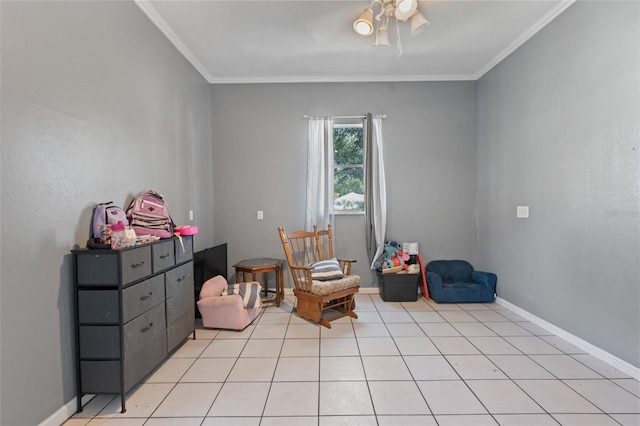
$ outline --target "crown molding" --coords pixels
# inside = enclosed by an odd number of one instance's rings
[[[399,75],[381,76],[324,76],[319,75],[315,76],[285,76],[276,77],[276,76],[256,78],[214,78],[209,82],[213,84],[253,84],[276,83],[344,83],[359,82],[363,83],[374,82],[414,82],[437,81],[471,81],[476,80],[475,75],[429,75],[403,76]]]
[[[525,43],[563,12],[577,0],[562,0],[562,1],[513,41],[503,50],[480,69],[474,76],[474,80],[478,80],[485,74]]]
[[[176,48],[196,69],[209,83],[213,83],[214,79],[189,48],[185,44],[175,32],[171,29],[170,25],[166,22],[148,0],[134,0],[134,2],[141,10],[169,40]]]

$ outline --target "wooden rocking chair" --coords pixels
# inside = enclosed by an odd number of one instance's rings
[[[302,317],[318,323],[331,329],[330,321],[346,316],[356,318],[354,296],[359,290],[360,277],[356,275],[351,275],[351,264],[356,260],[348,259],[335,259],[333,252],[333,238],[331,224],[327,230],[318,230],[314,225],[314,231],[297,231],[287,235],[283,226],[278,229],[295,287],[293,291],[297,299],[297,313]],[[324,312],[331,310],[337,311],[336,315],[322,317]]]

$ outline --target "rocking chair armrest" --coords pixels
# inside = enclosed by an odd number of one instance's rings
[[[294,285],[297,290],[301,290],[307,292],[311,291],[311,283],[313,282],[311,272],[313,268],[309,266],[297,265],[293,265],[289,265],[291,271]]]
[[[313,268],[311,266],[293,265],[289,265],[290,269],[299,270],[306,270],[311,271]]]
[[[351,273],[351,264],[356,262],[358,260],[354,259],[337,259],[345,275],[350,275]]]
[[[310,282],[311,280],[311,272],[313,269],[313,267],[304,265],[289,265],[290,268],[293,273],[298,276],[301,274],[305,276]]]

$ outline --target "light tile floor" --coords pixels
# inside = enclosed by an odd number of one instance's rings
[[[356,300],[359,319],[343,318],[332,323],[332,329],[320,327],[291,313],[293,300],[290,295],[280,307],[268,306],[252,325],[240,332],[197,328],[195,340],[189,339],[127,396],[127,412],[120,413],[120,398],[112,395],[98,395],[85,405],[84,410],[67,421],[64,426],[95,425],[137,426],[188,425],[315,425],[633,425],[640,426],[640,386],[639,382],[498,304],[437,304],[433,302],[383,302],[379,296],[359,294]]]

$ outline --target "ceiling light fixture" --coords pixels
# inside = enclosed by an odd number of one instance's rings
[[[389,47],[389,39],[388,32],[389,22],[392,17],[396,20],[396,29],[398,53],[398,57],[402,56],[402,47],[399,22],[405,22],[409,19],[410,27],[410,34],[413,36],[420,34],[430,23],[421,13],[418,9],[418,0],[373,0],[368,8],[363,11],[353,25],[356,32],[361,35],[365,36],[372,35],[374,28],[374,19],[376,23],[376,37],[374,42],[374,46],[379,47]],[[374,17],[374,9],[379,9],[379,11]]]
[[[357,20],[354,23],[354,28],[357,33],[361,35],[367,36],[372,34],[374,28],[373,23],[373,11],[371,8],[364,10]]]

